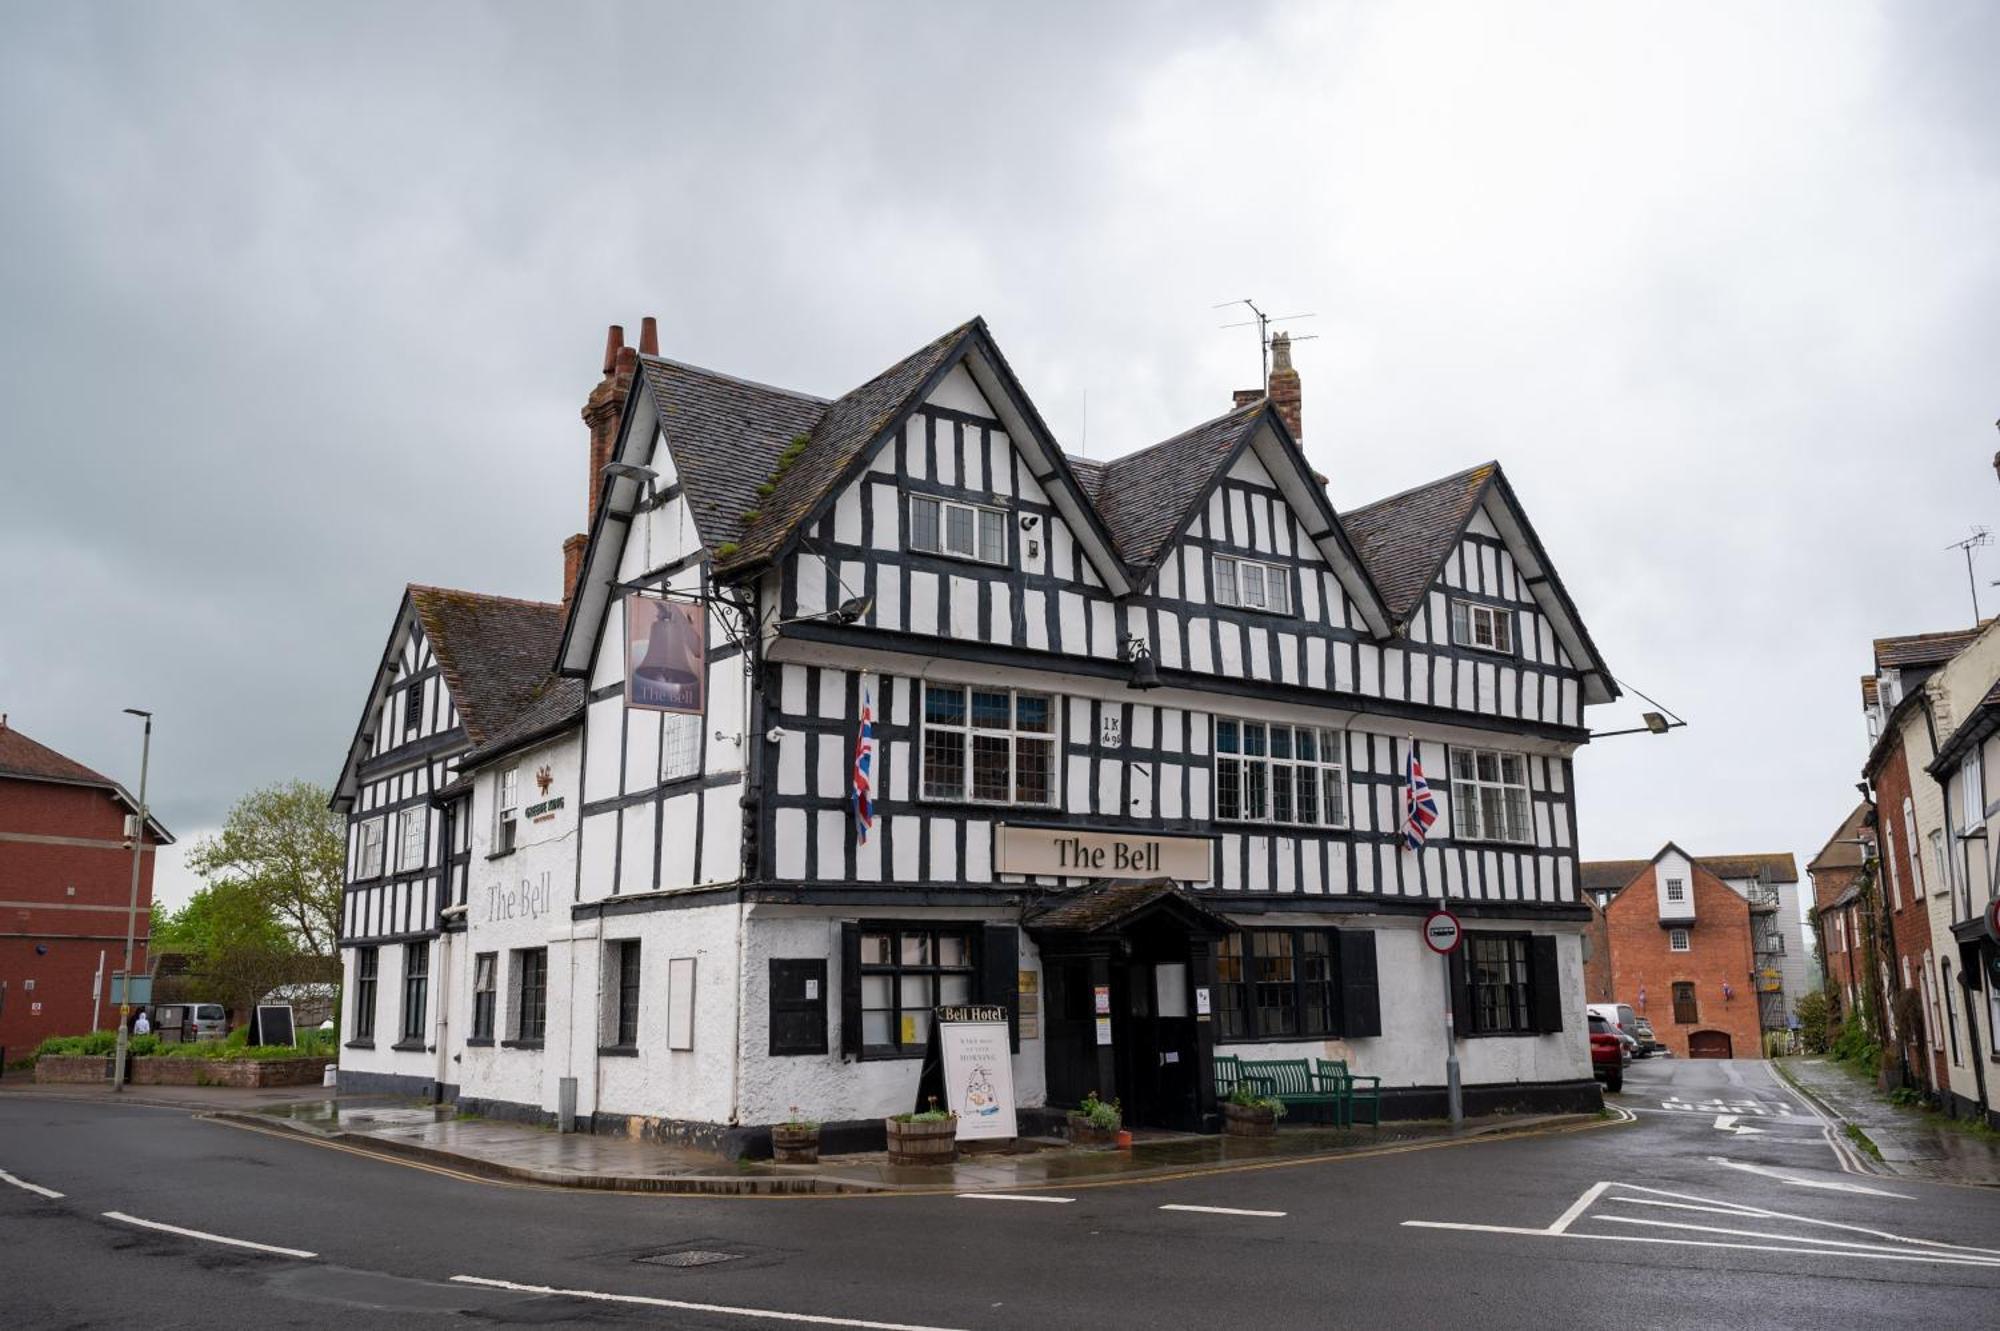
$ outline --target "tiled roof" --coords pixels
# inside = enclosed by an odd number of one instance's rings
[[[414,610],[435,653],[468,738],[482,745],[510,725],[523,708],[539,697],[550,674],[562,632],[564,613],[561,605],[412,584],[408,591]]]
[[[117,784],[107,777],[30,738],[11,726],[0,722],[0,777],[48,780],[113,787]]]
[[[738,549],[717,563],[723,571],[759,563],[776,555],[795,531],[839,484],[869,445],[902,414],[981,321],[974,319],[945,333],[848,394],[826,405],[810,432],[804,449],[776,480],[775,491],[758,506],[755,520],[746,524]],[[752,476],[752,488],[772,478],[769,470]]]
[[[1769,865],[1772,882],[1793,883],[1799,881],[1795,858],[1789,853],[1746,855],[1693,857],[1696,864],[1721,880],[1757,878],[1762,868]],[[1585,861],[1580,864],[1581,886],[1584,891],[1614,891],[1630,884],[1653,863],[1651,858],[1605,861]]]
[[[513,717],[461,760],[461,768],[469,767],[567,728],[581,719],[584,710],[586,693],[585,680],[550,674]]]
[[[1156,879],[1103,881],[1047,899],[1024,912],[1023,925],[1037,931],[1087,933],[1118,924],[1162,901],[1171,901],[1172,908],[1211,921],[1220,932],[1231,928],[1228,921],[1170,879]]]
[[[824,399],[752,382],[658,357],[641,357],[641,372],[652,391],[686,498],[701,537],[710,550],[743,541],[745,516],[763,503],[756,490],[777,468],[782,452],[798,437],[809,436],[828,408]]]
[[[1808,870],[1815,873],[1833,869],[1860,868],[1866,862],[1862,847],[1857,844],[1869,807],[1865,800],[1857,804],[1826,844],[1808,864]]]
[[[1458,540],[1498,466],[1490,462],[1339,515],[1343,527],[1359,551],[1394,620],[1405,624],[1423,599]]]
[[[1975,628],[1874,639],[1873,646],[1876,670],[1943,665],[1979,636],[1985,625]]]
[[[1267,405],[1261,397],[1169,439],[1104,464],[1097,492],[1092,495],[1124,561],[1136,570],[1149,570],[1174,537],[1186,527],[1192,508],[1206,497],[1223,468]]]

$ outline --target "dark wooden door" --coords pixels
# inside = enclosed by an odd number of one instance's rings
[[[1710,1030],[1691,1032],[1689,1039],[1689,1057],[1694,1058],[1710,1058],[1725,1059],[1733,1056],[1731,1036],[1726,1032]]]

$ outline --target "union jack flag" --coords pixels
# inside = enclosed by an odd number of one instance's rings
[[[1406,811],[1403,830],[1407,847],[1413,851],[1421,849],[1425,843],[1429,830],[1438,818],[1437,803],[1424,776],[1417,754],[1416,742],[1411,738],[1408,748],[1405,799]]]
[[[852,800],[857,829],[857,844],[865,844],[873,824],[872,789],[872,766],[875,749],[872,720],[872,700],[868,686],[864,679],[860,695],[860,716],[852,778]]]

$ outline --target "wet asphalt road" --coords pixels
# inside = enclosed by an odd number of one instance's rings
[[[941,1328],[1250,1325],[1270,1327],[1843,1327],[1992,1325],[2000,1284],[2000,1193],[1860,1174],[1831,1132],[1760,1063],[1652,1061],[1635,1064],[1616,1102],[1636,1121],[1577,1132],[1052,1194],[1067,1201],[907,1198],[708,1199],[589,1194],[478,1182],[192,1118],[181,1111],[8,1096],[1,1104],[0,1203],[0,1322],[10,1327],[146,1326],[362,1327],[467,1322],[536,1325],[642,1324],[700,1328],[891,1324]],[[140,1226],[138,1220],[312,1254],[293,1257]],[[696,1267],[641,1260],[691,1251],[728,1256]]]

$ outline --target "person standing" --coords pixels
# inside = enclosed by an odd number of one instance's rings
[[[131,1033],[136,1036],[149,1034],[151,1029],[147,1011],[142,1008],[138,1012],[134,1020]]]

